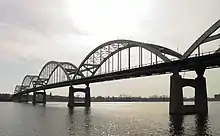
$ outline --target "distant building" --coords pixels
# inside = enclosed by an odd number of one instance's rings
[[[214,95],[215,100],[220,100],[220,94],[215,94],[217,95]]]

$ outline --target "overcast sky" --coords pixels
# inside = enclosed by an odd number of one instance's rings
[[[192,43],[207,29],[220,18],[220,0],[168,0],[164,1],[154,0],[88,0],[30,0],[0,0],[0,80],[1,87],[0,92],[13,93],[15,85],[20,84],[26,74],[38,74],[43,65],[47,62],[51,60],[68,61],[78,65],[90,51],[101,44],[110,40],[121,39],[126,39],[163,45],[174,50],[177,50],[183,54]],[[170,75],[163,75],[161,76],[149,77],[93,84],[91,86],[93,96],[101,95],[102,96],[126,94],[134,96],[165,95],[169,95],[169,81]],[[208,94],[211,98],[215,93],[220,93],[220,86],[218,80],[220,77],[220,69],[206,71],[208,90]],[[67,88],[60,88],[62,89],[48,90],[57,94],[65,95],[69,92]],[[220,42],[218,45],[212,46],[205,45],[201,50],[206,51],[216,49]],[[195,96],[193,91],[187,90],[183,96]],[[185,74],[185,76],[191,77],[195,77],[195,74]]]

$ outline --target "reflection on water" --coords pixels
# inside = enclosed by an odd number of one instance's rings
[[[210,127],[209,124],[208,115],[195,115],[193,122],[195,123],[195,129],[197,129],[193,132],[195,132],[195,136],[207,136],[211,135]],[[172,136],[176,136],[176,135],[180,136],[183,135],[187,135],[185,134],[184,133],[184,117],[186,116],[182,115],[171,115],[170,118],[170,126],[169,124],[170,130],[170,135]]]
[[[171,115],[173,116],[169,116],[169,131],[168,135],[175,136],[188,135],[203,136],[207,136],[212,135],[211,132],[209,124],[209,117],[206,115],[185,115],[187,116],[181,115]],[[69,119],[69,126],[70,126],[69,130],[69,134],[70,136],[77,135],[81,135],[90,136],[90,135],[95,133],[94,131],[94,127],[92,127],[92,123],[91,122],[92,118],[91,113],[91,108],[85,108],[84,107],[83,112],[80,113],[82,118],[78,119],[79,117],[79,113],[77,109],[71,108],[73,109],[69,109],[69,115],[68,113]],[[186,121],[186,119],[184,119],[188,117],[190,117],[190,122]],[[80,125],[77,124],[81,124],[81,128],[80,128],[75,127]],[[191,123],[189,127],[187,123]],[[79,129],[80,129],[81,132],[79,134]],[[156,128],[158,126],[152,126]],[[148,128],[144,128],[147,130],[148,130]],[[82,121],[81,123],[79,122]],[[127,124],[130,125],[132,124]],[[115,128],[118,129],[120,128]],[[111,133],[113,132],[108,132]],[[122,134],[125,135],[127,134]]]
[[[183,116],[179,115],[174,115],[170,116],[170,126],[169,124],[170,130],[170,134],[173,135],[182,135],[184,130],[183,125]]]
[[[91,114],[90,116],[91,111],[90,107],[85,107],[84,110],[83,115],[84,113],[83,117],[84,115],[84,120],[82,126],[83,127],[79,129],[82,129],[82,132],[86,132],[82,135],[89,136],[91,135]],[[80,130],[77,130],[76,125],[77,127],[77,122],[74,122],[74,121],[76,117],[74,116],[75,108],[68,108],[69,114],[69,124],[70,122],[69,126],[70,126],[69,130],[69,134],[70,136],[75,135],[76,135],[75,131],[76,132]]]
[[[196,123],[196,133],[197,131],[196,135],[199,136],[203,135],[208,136],[206,135],[211,135],[210,127],[209,124],[208,115],[198,115],[195,117]]]
[[[85,108],[84,112],[85,116],[84,125],[85,123],[85,129],[86,135],[90,135],[91,133],[91,118],[90,114],[91,112],[90,108]]]
[[[194,115],[180,116],[169,116],[168,111],[168,103],[93,103],[91,108],[78,107],[71,109],[66,108],[67,103],[50,103],[48,102],[45,108],[41,105],[32,106],[32,104],[8,103],[0,103],[0,109],[5,109],[0,111],[0,136],[110,136],[108,135],[117,136],[146,136],[150,135],[163,136],[179,136],[183,135],[198,136],[207,135],[220,136],[220,122],[219,117],[220,107],[220,103],[211,103],[210,105],[209,116]]]

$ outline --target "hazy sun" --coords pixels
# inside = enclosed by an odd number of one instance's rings
[[[121,1],[115,0],[108,1],[98,0],[89,1],[83,0],[79,1],[67,0],[66,3],[66,16],[72,19],[73,22],[75,27],[77,27],[80,31],[93,35],[117,36],[126,35],[134,33],[136,33],[140,27],[140,22],[142,21],[143,17],[149,15],[150,9],[150,4],[145,1],[140,1],[138,2],[134,0],[119,0]]]

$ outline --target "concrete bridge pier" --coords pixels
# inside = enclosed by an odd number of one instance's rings
[[[46,91],[44,90],[43,94],[42,92],[43,98],[42,104],[43,103],[45,106],[46,104],[46,102],[47,98],[46,100],[47,94],[46,96]]]
[[[205,67],[199,67],[199,68],[195,70],[197,74],[197,77],[194,79],[186,79],[182,78],[178,73],[180,72],[174,72],[170,79],[170,96],[169,113],[172,114],[206,114],[208,113],[207,94],[206,85],[206,81],[205,77],[203,77],[205,71]],[[183,92],[182,88],[186,86],[189,86],[195,88],[195,105],[183,105]]]
[[[29,95],[27,94],[22,94],[24,95],[20,95],[18,98],[18,102],[28,102],[28,99]]]
[[[87,86],[85,89],[85,105],[86,107],[90,107],[91,106],[91,102],[90,89],[89,84],[85,85]]]
[[[91,106],[91,102],[90,89],[89,84],[86,84],[86,88],[75,88],[72,86],[69,87],[69,91],[68,104],[67,106],[70,108],[78,106],[90,107]],[[75,99],[74,97],[74,93],[76,92],[81,92],[85,93],[85,99],[84,103],[76,103],[74,99]]]
[[[196,109],[198,114],[207,114],[208,112],[208,104],[207,93],[206,82],[206,78],[203,76],[205,71],[205,67],[201,67],[197,69],[196,70],[197,76],[195,80],[196,81],[195,90],[195,101]]]
[[[33,105],[37,104],[38,103],[43,103],[45,106],[46,102],[46,94],[45,90],[42,92],[35,92],[37,91],[33,92],[33,100],[32,101]],[[40,101],[38,98],[37,100],[37,97],[41,97]]]
[[[26,96],[26,102],[30,101],[29,100],[29,93],[27,93]]]
[[[33,94],[32,100],[32,104],[35,105],[36,103],[36,91],[34,91]]]
[[[75,87],[71,86],[69,88],[69,94],[68,101],[68,105],[67,106],[71,108],[74,107],[74,91],[75,93],[74,88]]]
[[[177,73],[175,72],[170,78],[170,96],[169,111],[170,114],[181,114],[183,106],[183,97],[182,86],[181,81],[182,77]]]

